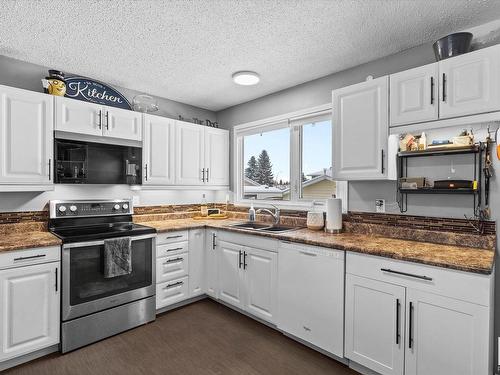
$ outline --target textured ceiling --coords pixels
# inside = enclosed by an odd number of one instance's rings
[[[3,0],[0,9],[0,54],[26,61],[95,78],[102,81],[213,110],[218,110],[314,79],[430,41],[449,33],[500,18],[500,0],[432,0],[396,1],[360,0],[356,1],[296,0],[265,0],[241,1],[219,0],[143,1],[113,0],[107,1]],[[251,87],[240,87],[233,84],[230,74],[239,70],[256,70],[261,76],[261,84]]]

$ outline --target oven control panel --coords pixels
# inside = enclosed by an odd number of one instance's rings
[[[82,217],[97,216],[108,216],[133,214],[133,209],[131,200],[111,200],[107,201],[103,200],[99,201],[50,201],[50,218]]]

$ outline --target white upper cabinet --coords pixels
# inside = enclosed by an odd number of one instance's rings
[[[69,132],[88,135],[101,136],[102,134],[102,128],[104,121],[102,107],[101,105],[64,97],[55,97],[55,129],[61,131]]]
[[[227,130],[217,129],[179,121],[176,121],[176,167],[175,171],[176,175],[176,184],[181,185],[205,185],[220,186],[229,184],[229,134]]]
[[[4,86],[0,86],[1,103],[0,108],[0,184],[22,185],[24,184],[51,185],[53,180],[52,162],[53,158],[53,97],[45,94]]]
[[[334,178],[341,180],[366,180],[387,179],[387,169],[388,123],[389,119],[388,100],[389,76],[379,78],[346,87],[333,91],[333,164]]]
[[[103,136],[138,141],[142,141],[142,114],[138,112],[118,108],[108,107],[104,106],[103,109]]]
[[[390,120],[391,126],[395,126],[413,123],[436,120],[438,119],[438,89],[439,85],[438,80],[438,63],[431,64],[401,72],[390,76]]]
[[[228,131],[214,128],[206,127],[205,130],[205,162],[206,170],[205,183],[212,185],[229,185],[229,140]]]
[[[204,150],[205,145],[204,138],[204,127],[199,125],[176,121],[176,183],[180,185],[203,185],[205,181]]]
[[[55,130],[87,135],[102,136],[137,141],[142,141],[142,114],[134,111],[121,109],[78,100],[64,97],[55,97]]]
[[[488,340],[489,334],[489,308],[482,306],[413,289],[409,289],[407,295],[407,337],[406,368],[405,375],[440,375],[444,374],[463,375],[486,375],[492,373],[490,369]]]
[[[60,303],[58,262],[14,268],[0,271],[0,362],[15,357],[54,345],[59,343]]]
[[[175,183],[174,173],[175,163],[174,165],[175,149],[175,120],[167,118],[145,114],[144,119],[143,159],[143,169],[144,173],[143,184],[152,185],[171,185]]]
[[[500,110],[500,45],[494,46],[444,60],[439,62],[440,84],[440,118],[446,118]]]

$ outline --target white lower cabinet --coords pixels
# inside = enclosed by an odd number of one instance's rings
[[[345,356],[354,361],[379,373],[385,375],[402,374],[404,366],[404,338],[403,331],[404,327],[405,287],[348,274],[346,278],[345,337]]]
[[[491,335],[492,279],[490,275],[482,275],[386,259],[373,256],[348,253],[346,257],[346,281],[345,356],[351,360],[381,374],[416,375],[488,375],[492,374],[491,357]]]
[[[218,233],[214,230],[206,230],[206,241],[204,257],[204,289],[206,294],[211,297],[216,299],[219,297],[218,262],[218,257],[217,255],[219,251],[217,237]]]
[[[59,343],[60,301],[59,262],[53,262],[0,270],[0,362],[48,347]]]
[[[182,301],[188,298],[189,294],[188,278],[187,276],[182,278],[163,283],[157,284],[156,289],[156,310]]]
[[[205,229],[195,229],[189,231],[189,296],[193,297],[201,295],[204,293],[204,263],[205,233]]]
[[[281,243],[279,249],[278,284],[278,300],[279,310],[277,322],[279,328],[283,331],[310,343],[339,357],[343,357],[344,345],[344,251],[287,243]]]
[[[483,306],[412,289],[408,289],[407,294],[408,337],[412,342],[407,344],[406,359],[406,375],[440,375],[444,374],[463,375],[471,375],[490,374],[492,370],[489,365],[489,308]]]
[[[274,323],[276,318],[277,276],[277,256],[276,252],[251,247],[239,244],[223,241],[219,241],[217,245],[218,251],[218,278],[219,299],[231,305],[247,312],[263,320]]]

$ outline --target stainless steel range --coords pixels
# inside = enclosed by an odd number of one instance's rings
[[[92,201],[50,201],[50,215],[49,230],[62,240],[62,272],[61,351],[64,353],[151,321],[155,320],[155,229],[132,223],[133,210],[131,200],[94,200]],[[124,239],[128,245],[128,272],[120,275],[110,275],[105,272],[105,261],[106,255],[105,242],[114,242],[109,239]]]

